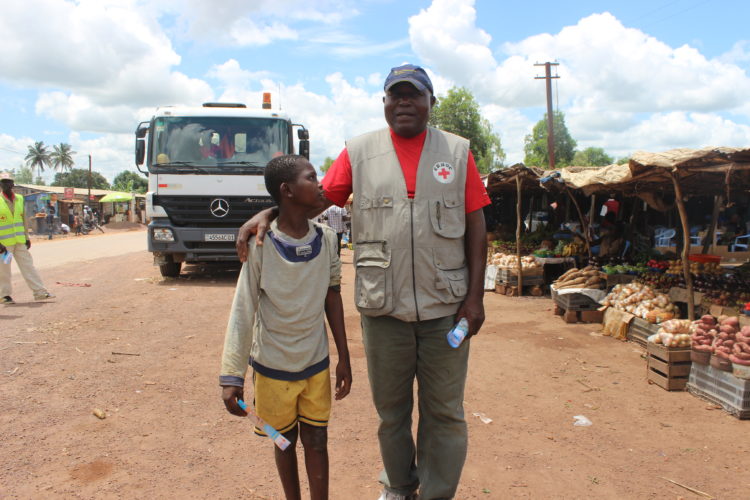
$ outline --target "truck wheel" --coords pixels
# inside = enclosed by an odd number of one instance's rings
[[[181,267],[181,262],[168,262],[170,263],[160,264],[159,266],[162,277],[178,277],[180,273]]]

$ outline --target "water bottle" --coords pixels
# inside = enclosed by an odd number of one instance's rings
[[[455,326],[448,332],[447,336],[447,340],[450,346],[454,348],[458,348],[461,344],[465,338],[468,332],[468,320],[463,316]]]

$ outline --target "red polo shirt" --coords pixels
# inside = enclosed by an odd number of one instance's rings
[[[401,166],[404,177],[409,198],[414,198],[416,187],[416,178],[418,166],[426,136],[426,131],[412,138],[405,138],[397,135],[391,130],[391,136],[397,156]],[[322,181],[323,187],[326,197],[338,206],[343,206],[352,192],[352,170],[348,152],[344,149],[328,170]],[[491,202],[479,175],[472,153],[469,151],[467,166],[467,174],[465,186],[465,212],[470,213],[492,203]]]

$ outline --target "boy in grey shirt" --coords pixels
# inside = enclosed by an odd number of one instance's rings
[[[234,415],[246,416],[236,401],[244,398],[244,380],[249,360],[253,368],[254,402],[257,415],[284,435],[293,445],[283,451],[275,447],[276,464],[287,499],[301,498],[295,447],[298,433],[304,447],[311,499],[328,498],[327,427],[331,404],[328,345],[323,313],[327,317],[338,353],[336,372],[336,400],[349,394],[352,379],[340,292],[341,264],[336,252],[337,238],[332,229],[309,221],[308,214],[322,208],[325,199],[313,167],[303,156],[289,155],[271,159],[265,170],[266,188],[279,206],[279,215],[272,225],[266,245],[256,246],[254,238],[249,241],[249,254],[239,277],[226,334],[220,379],[223,401],[228,411]],[[263,435],[262,431],[256,427],[255,433]]]

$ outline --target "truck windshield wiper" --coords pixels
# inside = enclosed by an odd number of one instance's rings
[[[172,161],[174,162],[159,163],[153,164],[153,166],[162,169],[168,170],[172,170],[178,172],[191,172],[208,173],[204,168],[198,166],[191,162],[181,161]]]
[[[222,166],[245,166],[258,167],[262,167],[264,166],[256,162],[246,161],[230,161],[228,162],[222,162],[217,165]]]

